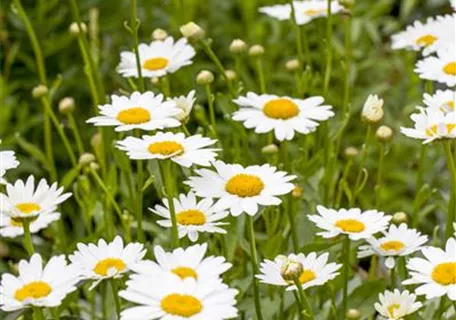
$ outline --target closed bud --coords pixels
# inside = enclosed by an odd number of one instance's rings
[[[73,98],[71,97],[65,97],[60,101],[58,106],[59,110],[60,113],[64,114],[68,114],[74,111],[75,107],[75,102]]]
[[[204,71],[199,72],[196,79],[197,84],[201,85],[205,85],[210,84],[214,81],[214,77],[213,73],[207,70],[202,70]]]
[[[278,152],[279,150],[278,146],[274,144],[270,144],[265,146],[261,149],[261,152],[264,154],[274,154]]]
[[[91,162],[89,166],[90,170],[94,171],[98,171],[100,168],[99,164],[95,162]]]
[[[195,41],[203,38],[205,33],[203,29],[199,26],[193,22],[190,22],[180,27],[180,31],[184,37],[192,41]]]
[[[247,49],[247,45],[243,40],[239,39],[236,39],[232,41],[229,48],[231,53],[233,53],[237,54],[245,52]]]
[[[303,194],[303,188],[301,186],[297,185],[295,185],[292,191],[292,196],[295,198],[301,198]]]
[[[283,264],[280,271],[282,278],[286,281],[294,281],[294,279],[299,278],[303,271],[303,265],[298,261],[294,259],[286,258],[286,259]]]
[[[85,23],[81,23],[81,25],[80,25],[76,22],[74,22],[70,24],[69,31],[71,35],[77,36],[80,32],[80,28],[82,31],[82,33],[86,33],[87,31],[87,26]]]
[[[348,319],[352,320],[356,320],[361,318],[361,312],[356,309],[349,309],[346,314],[347,318]]]
[[[250,47],[249,51],[249,55],[252,57],[258,57],[263,55],[265,51],[263,46],[259,45],[254,45]]]
[[[156,28],[158,29],[153,30],[152,35],[153,40],[163,40],[168,37],[168,33],[164,30],[160,28]]]
[[[151,82],[154,86],[158,86],[160,83],[160,79],[157,77],[153,77],[152,79],[151,77]]]
[[[45,85],[40,84],[32,89],[32,94],[33,98],[37,99],[42,97],[48,94],[49,90],[48,89]]]
[[[387,142],[392,140],[393,136],[393,131],[390,127],[383,125],[379,127],[376,132],[376,137],[382,142]]]
[[[364,105],[361,116],[364,121],[373,124],[380,122],[383,118],[384,115],[383,106],[384,101],[381,99],[379,99],[377,95],[369,95],[369,96]]]
[[[96,157],[91,153],[83,153],[80,157],[78,162],[81,167],[83,167],[95,161],[96,159]]]
[[[236,75],[237,76],[235,71],[231,70],[226,70],[225,73],[226,76],[229,81],[232,81],[236,79]]]
[[[408,219],[408,215],[404,212],[400,211],[402,212],[397,212],[393,215],[392,222],[396,224],[407,223]]]
[[[359,152],[358,149],[352,146],[350,146],[346,148],[345,147],[344,154],[347,158],[355,157],[357,156]]]
[[[300,69],[300,64],[299,60],[295,59],[293,59],[286,62],[285,66],[288,71],[296,71]]]

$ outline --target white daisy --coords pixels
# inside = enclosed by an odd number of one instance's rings
[[[100,239],[97,245],[91,243],[87,245],[82,243],[77,244],[78,251],[69,256],[70,261],[80,270],[82,279],[92,279],[96,280],[91,288],[93,288],[101,281],[105,279],[121,277],[125,273],[129,271],[132,265],[137,263],[147,254],[143,244],[137,243],[131,243],[125,246],[121,237],[117,235],[112,242],[108,244],[104,239]]]
[[[375,254],[386,257],[385,265],[389,268],[394,268],[395,264],[395,257],[400,256],[407,256],[421,249],[421,246],[428,241],[428,237],[413,229],[409,229],[405,223],[403,223],[398,226],[394,225],[390,225],[389,230],[386,231],[382,231],[383,237],[377,239],[373,237],[365,240],[370,244],[359,246],[358,258],[363,258]]]
[[[138,46],[142,76],[149,78],[161,77],[174,72],[183,67],[192,64],[192,59],[196,53],[193,47],[187,43],[187,38],[182,38],[175,42],[173,37],[168,37],[163,40],[155,40],[148,45],[143,43]],[[121,60],[117,70],[123,77],[138,77],[137,67],[135,53],[125,51],[121,53]]]
[[[375,303],[374,305],[375,309],[379,312],[381,316],[389,320],[402,320],[406,316],[415,312],[422,307],[422,302],[416,302],[416,295],[410,293],[406,290],[401,292],[396,288],[393,292],[387,290],[383,293],[379,293],[379,299],[380,303]]]
[[[325,253],[319,256],[313,252],[306,256],[302,253],[296,254],[291,254],[287,257],[283,256],[276,257],[274,261],[266,260],[260,264],[260,270],[261,274],[255,276],[263,283],[280,286],[287,286],[287,290],[297,290],[293,280],[287,280],[283,278],[282,273],[283,267],[290,261],[297,262],[302,265],[302,270],[299,279],[303,289],[316,286],[320,286],[340,275],[338,271],[342,265],[334,263],[327,263],[328,261],[329,254]]]
[[[332,107],[328,105],[321,105],[324,100],[322,97],[312,97],[305,99],[298,99],[287,97],[281,97],[274,95],[264,94],[258,95],[252,92],[248,92],[246,97],[240,97],[233,101],[242,108],[232,114],[234,120],[243,122],[245,127],[250,129],[255,128],[255,133],[266,133],[274,130],[276,138],[280,141],[293,139],[295,131],[302,134],[308,134],[315,131],[319,125],[319,121],[323,121],[328,119],[333,116]]]
[[[0,184],[6,184],[6,182],[3,177],[5,174],[7,170],[15,168],[19,165],[19,163],[16,158],[15,155],[14,151],[0,151]]]
[[[40,180],[36,188],[34,176],[29,176],[26,182],[18,180],[13,184],[6,184],[6,194],[0,193],[0,214],[8,216],[16,220],[24,218],[32,219],[45,212],[51,212],[56,210],[57,205],[63,202],[71,196],[71,193],[63,193],[63,187],[58,188],[57,183],[53,183],[50,187],[45,179]]]
[[[220,149],[210,148],[206,148],[216,143],[216,141],[200,135],[194,135],[186,138],[183,133],[159,132],[152,136],[142,136],[142,138],[128,137],[125,139],[117,142],[117,147],[121,150],[126,151],[130,159],[144,160],[145,159],[170,159],[174,162],[184,167],[189,167],[193,165],[208,166],[214,161],[217,155],[216,152]]]
[[[424,145],[437,139],[454,139],[456,136],[456,112],[445,113],[439,109],[431,108],[423,109],[425,108],[419,108],[419,113],[412,114],[410,117],[414,122],[414,128],[407,128],[401,127],[401,132],[405,135],[411,138],[423,140]]]
[[[325,238],[332,238],[342,234],[348,235],[350,239],[354,241],[362,239],[366,239],[372,237],[373,235],[386,229],[392,217],[376,210],[368,210],[364,212],[357,208],[347,209],[328,209],[320,205],[316,207],[319,215],[309,215],[308,218],[316,224],[320,228],[326,230],[317,234]]]
[[[278,169],[268,164],[249,166],[245,168],[238,164],[226,164],[221,161],[217,161],[213,164],[216,171],[205,169],[194,170],[199,176],[190,177],[185,183],[190,186],[197,196],[205,198],[215,198],[219,199],[216,205],[220,208],[230,208],[231,215],[238,216],[244,212],[252,216],[258,212],[258,205],[266,206],[273,205],[280,205],[281,199],[277,197],[291,192],[295,187],[290,181],[294,180],[295,176],[289,175],[285,172],[276,170]]]
[[[447,90],[443,91],[439,90],[432,95],[425,93],[424,96],[424,102],[428,108],[437,109],[443,111],[441,112],[447,113],[455,111],[456,99],[456,91],[452,90]]]
[[[425,258],[413,258],[406,264],[411,278],[403,281],[403,285],[420,284],[415,290],[416,295],[426,295],[426,299],[430,299],[447,295],[449,299],[456,301],[456,238],[451,238],[447,240],[445,251],[435,247],[426,247],[421,250]]]
[[[160,275],[167,274],[172,274],[177,276],[181,279],[192,278],[199,282],[197,283],[218,280],[222,274],[231,268],[231,264],[227,262],[225,258],[221,256],[214,256],[204,257],[207,250],[207,244],[198,245],[198,244],[189,247],[185,249],[181,248],[177,248],[171,252],[166,252],[159,246],[155,246],[154,251],[156,262],[148,260],[140,261],[132,266],[132,270],[139,274],[139,276],[156,276],[160,279]],[[131,275],[131,279],[136,279],[137,275]]]
[[[181,112],[174,101],[165,101],[162,94],[155,95],[151,92],[139,93],[141,92],[133,92],[130,97],[113,95],[111,97],[111,104],[101,105],[99,108],[101,116],[93,117],[85,122],[92,123],[96,126],[115,126],[115,131],[127,131],[135,129],[150,130],[162,129],[180,126],[180,122],[174,118]]]
[[[22,309],[33,306],[38,307],[54,307],[59,306],[67,294],[77,289],[75,284],[79,281],[78,270],[69,264],[68,266],[64,255],[56,256],[52,257],[47,264],[43,267],[42,257],[38,254],[34,254],[29,261],[21,260],[18,266],[18,277],[8,273],[2,275],[0,290],[0,309],[8,312]]]
[[[23,235],[24,233],[22,222],[16,219],[16,220],[6,215],[0,213],[0,235],[4,237],[15,237]],[[45,229],[48,225],[57,220],[60,219],[60,213],[51,211],[44,211],[34,218],[30,219],[30,223],[29,227],[31,233],[36,233],[42,229]]]
[[[181,194],[178,199],[173,199],[178,229],[179,238],[182,238],[186,236],[193,242],[198,241],[198,234],[201,232],[226,234],[226,231],[219,227],[229,223],[219,222],[226,217],[229,213],[214,206],[213,200],[209,198],[205,198],[198,202],[194,193],[190,191],[187,195]],[[167,228],[172,228],[171,216],[167,199],[163,199],[164,206],[160,205],[156,205],[154,209],[149,208],[149,210],[166,219],[157,221],[160,226]]]
[[[236,301],[235,297],[239,291],[230,288],[219,281],[209,281],[201,283],[190,277],[181,280],[177,275],[162,275],[158,277],[151,276],[147,277],[143,276],[133,280],[127,281],[127,288],[119,293],[122,298],[139,305],[122,311],[121,316],[121,320],[156,320],[160,319],[165,320],[182,320],[186,319],[213,320],[231,319],[237,317]]]
[[[443,83],[450,87],[456,86],[456,55],[454,50],[438,50],[437,53],[437,57],[431,56],[417,62],[415,70],[418,74],[421,79],[436,81],[440,83]]]
[[[168,98],[168,100],[171,100],[175,102],[177,106],[180,110],[180,113],[175,116],[176,119],[182,122],[184,122],[188,119],[193,108],[194,104],[196,100],[195,95],[195,90],[191,90],[187,95],[188,96],[180,96],[172,98]]]

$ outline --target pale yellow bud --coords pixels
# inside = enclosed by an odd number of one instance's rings
[[[229,81],[232,81],[236,79],[236,75],[237,76],[235,71],[231,70],[226,70],[225,73],[226,76]]]
[[[263,55],[265,51],[264,47],[260,45],[254,45],[250,47],[249,51],[249,55],[252,57],[257,57]]]
[[[153,40],[161,40],[159,41],[166,39],[168,37],[168,33],[164,30],[160,28],[156,28],[158,29],[153,30],[152,35]]]
[[[48,89],[45,85],[40,84],[32,89],[32,94],[33,98],[37,99],[42,97],[48,94],[49,90]]]
[[[180,27],[180,30],[183,36],[188,39],[193,41],[194,40],[198,40],[203,38],[205,33],[203,29],[199,26],[193,22],[190,22]]]
[[[381,99],[379,99],[377,95],[370,95],[366,101],[363,108],[361,116],[364,121],[374,124],[380,122],[383,118],[384,114],[383,105],[384,101]]]
[[[301,186],[297,185],[295,185],[292,191],[292,196],[295,198],[301,198],[303,194],[303,188]]]
[[[293,259],[289,259],[287,258],[284,262],[281,268],[280,272],[283,279],[287,281],[292,281],[297,278],[302,274],[303,270],[303,265],[298,261]]]
[[[86,33],[87,31],[87,25],[85,23],[81,23],[81,25],[79,26],[80,25],[76,22],[74,22],[70,24],[69,31],[71,34],[77,36],[80,32],[80,27],[81,27],[83,33]]]
[[[357,156],[359,152],[358,149],[352,146],[348,146],[350,147],[345,148],[344,153],[345,156],[349,158],[351,157],[355,157]]]
[[[299,60],[295,59],[293,59],[286,62],[285,66],[288,71],[296,71],[300,69],[300,64]]]
[[[75,102],[73,98],[71,97],[65,97],[60,101],[58,106],[59,110],[60,113],[64,114],[68,114],[74,111],[75,107]]]
[[[408,215],[404,212],[401,211],[394,214],[392,219],[393,223],[397,224],[406,223],[407,223],[408,219]]]
[[[202,70],[204,71],[199,72],[196,79],[197,84],[202,85],[206,85],[211,83],[214,81],[214,77],[213,73],[207,70]]]
[[[239,39],[236,39],[232,41],[230,45],[230,52],[237,54],[245,52],[247,49],[247,45],[243,40]]]
[[[270,144],[265,146],[264,146],[261,150],[263,154],[274,154],[278,152],[279,150],[278,146],[274,144]]]
[[[392,140],[393,136],[393,131],[390,127],[383,125],[378,128],[376,132],[376,137],[382,142],[387,142]]]
[[[351,320],[355,320],[360,319],[361,315],[360,311],[359,311],[356,309],[349,309],[346,314],[347,318]]]

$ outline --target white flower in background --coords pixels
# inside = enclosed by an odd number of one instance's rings
[[[420,113],[415,113],[410,116],[414,123],[414,128],[407,128],[401,127],[401,132],[405,135],[411,138],[423,140],[424,145],[437,139],[454,139],[456,136],[456,112],[445,113],[438,109],[432,108],[422,109],[424,108],[419,108]]]
[[[363,258],[375,254],[386,257],[385,265],[389,268],[394,268],[395,264],[395,257],[409,255],[421,249],[422,245],[428,241],[428,237],[415,229],[409,229],[405,223],[403,223],[398,226],[392,224],[387,231],[382,231],[383,237],[377,238],[372,237],[367,239],[368,245],[363,245],[359,247],[358,258]]]
[[[445,84],[450,87],[456,86],[456,54],[454,50],[437,50],[437,56],[431,56],[427,57],[422,60],[418,61],[416,65],[415,71],[421,79],[434,81]]]
[[[5,174],[7,170],[15,168],[19,165],[19,161],[16,159],[14,151],[0,151],[0,184],[6,184],[6,182],[3,177]]]
[[[121,314],[121,320],[159,320],[183,319],[219,320],[236,318],[237,314],[236,301],[235,297],[239,291],[232,289],[218,280],[209,281],[202,283],[196,281],[193,277],[188,277],[183,280],[177,276],[172,274],[167,275],[162,274],[159,276],[143,276],[127,281],[127,288],[119,293],[122,298],[140,305],[123,310]]]
[[[410,293],[406,290],[401,292],[397,288],[393,291],[389,291],[387,290],[383,293],[379,293],[379,299],[380,303],[375,303],[374,306],[378,313],[379,312],[381,316],[389,320],[402,320],[406,316],[411,314],[415,312],[422,307],[422,303],[416,301],[416,295]]]
[[[0,193],[0,214],[8,216],[17,221],[24,218],[32,220],[42,213],[55,211],[57,206],[63,202],[71,196],[71,193],[63,193],[63,187],[58,188],[56,181],[50,187],[45,179],[41,179],[35,189],[35,180],[34,176],[29,176],[25,183],[21,180],[17,180],[14,184],[6,184],[6,194]]]
[[[95,287],[99,282],[105,279],[121,277],[125,273],[129,271],[132,265],[138,263],[145,256],[146,252],[143,244],[137,243],[131,243],[125,246],[121,237],[117,235],[111,243],[106,243],[105,239],[100,239],[97,245],[91,243],[87,245],[82,243],[77,244],[78,250],[68,257],[73,265],[79,269],[82,279],[92,279],[97,280],[92,284],[91,289]]]
[[[456,0],[450,0],[452,6],[455,11],[456,9]]]
[[[143,43],[138,46],[141,68],[142,76],[148,78],[161,77],[174,72],[183,67],[192,64],[192,59],[196,53],[193,47],[187,43],[187,38],[182,38],[175,42],[173,37],[168,37],[163,40],[155,40],[148,45]],[[123,77],[138,77],[135,53],[125,51],[121,53],[121,60],[117,70]]]
[[[456,99],[456,91],[452,90],[447,90],[443,91],[439,90],[432,95],[425,93],[424,96],[424,103],[428,108],[435,109],[439,110],[445,113],[447,113],[455,111]]]
[[[153,136],[142,136],[142,138],[128,137],[125,139],[117,142],[117,147],[121,150],[126,151],[130,159],[142,160],[149,159],[160,159],[158,160],[170,159],[174,162],[184,167],[189,167],[193,165],[208,166],[214,161],[217,155],[216,152],[220,149],[210,148],[206,148],[216,143],[216,141],[200,135],[194,135],[186,138],[183,133],[159,132]]]
[[[249,129],[254,128],[256,133],[265,133],[274,131],[276,138],[280,141],[293,139],[295,132],[303,134],[308,134],[315,131],[319,125],[319,121],[324,121],[335,115],[330,105],[321,105],[325,100],[321,97],[312,97],[305,99],[297,99],[284,96],[280,97],[275,95],[265,94],[258,95],[252,92],[248,92],[246,96],[239,97],[233,101],[242,108],[233,113],[233,119],[237,121],[243,122],[244,126]]]
[[[383,99],[381,99],[376,95],[369,95],[367,99],[364,104],[361,114],[362,119],[367,122],[372,123],[377,123],[383,119],[384,115],[383,105],[384,103]]]
[[[176,105],[174,101],[165,101],[162,94],[155,95],[152,91],[143,93],[137,92],[133,92],[130,97],[113,95],[111,97],[111,104],[100,105],[99,110],[101,115],[89,119],[86,123],[92,123],[96,126],[115,126],[115,131],[127,131],[136,129],[149,130],[147,131],[176,127],[180,126],[180,122],[175,118],[181,111]]]
[[[283,256],[276,257],[274,261],[266,260],[260,264],[260,270],[261,274],[255,276],[263,283],[280,286],[287,286],[287,290],[296,290],[293,279],[285,279],[283,275],[284,268],[291,262],[294,263],[299,263],[302,265],[302,269],[300,268],[298,277],[303,289],[316,286],[320,286],[340,275],[338,271],[342,265],[334,263],[328,263],[329,254],[325,253],[319,256],[313,252],[306,256],[302,253],[296,254],[291,254],[287,257]]]
[[[15,237],[23,235],[24,231],[22,223],[20,220],[12,218],[7,215],[0,213],[0,235],[3,237]],[[44,211],[34,218],[30,219],[30,223],[29,227],[31,233],[36,233],[41,230],[44,229],[53,222],[60,219],[60,213],[51,211]]]
[[[185,249],[181,248],[177,248],[171,252],[166,252],[159,246],[155,246],[154,251],[156,262],[148,260],[141,261],[131,267],[138,275],[131,275],[131,279],[136,279],[143,276],[157,276],[158,279],[164,274],[168,275],[173,274],[184,280],[191,277],[199,283],[209,282],[213,282],[220,279],[221,275],[228,270],[231,266],[223,256],[211,256],[205,257],[207,250],[207,243],[201,245],[197,244],[189,247]]]
[[[371,210],[363,211],[357,208],[347,209],[328,209],[320,205],[317,207],[318,215],[310,215],[307,217],[321,229],[326,230],[317,234],[325,238],[332,238],[342,234],[348,235],[350,239],[354,241],[362,239],[366,239],[371,237],[375,234],[385,230],[388,226],[388,224],[392,217],[376,210]]]
[[[168,98],[168,100],[171,100],[175,102],[177,106],[180,110],[180,113],[175,116],[176,119],[182,122],[184,122],[188,119],[193,108],[194,104],[196,100],[195,95],[195,90],[191,90],[187,95],[188,96],[180,96],[172,98]]]
[[[207,198],[197,201],[195,194],[190,191],[187,195],[181,194],[179,198],[173,199],[178,229],[179,238],[182,238],[186,236],[193,242],[197,241],[199,237],[199,233],[217,233],[226,234],[226,231],[220,227],[229,223],[219,222],[228,215],[228,211],[215,207],[213,199]],[[154,209],[150,208],[148,209],[165,219],[159,220],[156,222],[161,226],[167,228],[172,228],[171,215],[167,199],[163,199],[164,206],[160,205],[156,205]]]
[[[449,299],[456,301],[456,238],[451,238],[447,240],[445,250],[434,247],[426,247],[421,250],[425,258],[411,258],[407,264],[407,268],[409,272],[410,278],[402,282],[405,285],[418,285],[414,292],[418,295],[426,295],[426,299],[430,299],[447,295]]]
[[[245,168],[238,164],[226,164],[221,161],[217,161],[213,164],[216,171],[205,169],[194,170],[199,176],[190,177],[185,183],[190,186],[197,196],[218,199],[216,206],[223,209],[228,208],[233,216],[238,216],[244,212],[252,216],[256,214],[259,210],[258,205],[267,206],[278,205],[282,202],[279,196],[284,195],[290,192],[294,189],[294,185],[290,181],[294,180],[295,176],[289,175],[285,172],[276,170],[278,169],[268,164],[249,166]]]
[[[52,257],[47,264],[43,267],[42,257],[38,254],[34,254],[29,261],[23,260],[19,262],[18,269],[19,275],[17,276],[7,273],[3,273],[1,280],[0,293],[0,309],[7,312],[14,311],[30,307],[56,307],[60,305],[67,294],[77,289],[76,285],[79,279],[79,274],[77,269],[67,263],[64,255],[56,256]]]

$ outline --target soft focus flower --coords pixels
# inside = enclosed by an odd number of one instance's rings
[[[377,95],[369,95],[363,107],[361,115],[363,120],[369,123],[376,123],[380,122],[383,118],[384,114],[383,105],[384,102],[383,99],[379,99]]]
[[[416,295],[410,293],[406,290],[401,292],[397,288],[393,291],[389,291],[387,290],[383,293],[379,293],[379,299],[380,303],[375,303],[375,309],[379,312],[381,316],[389,320],[399,320],[404,319],[404,317],[415,312],[422,307],[422,303],[416,301]]]
[[[456,86],[456,57],[455,50],[442,49],[437,51],[437,56],[431,56],[427,57],[422,60],[418,61],[416,65],[415,71],[421,79],[434,81],[445,84],[450,87]]]
[[[424,96],[424,103],[428,108],[435,109],[439,110],[445,113],[447,113],[455,111],[456,101],[456,90],[448,90],[441,91],[443,90],[438,90],[432,95],[425,93]]]

